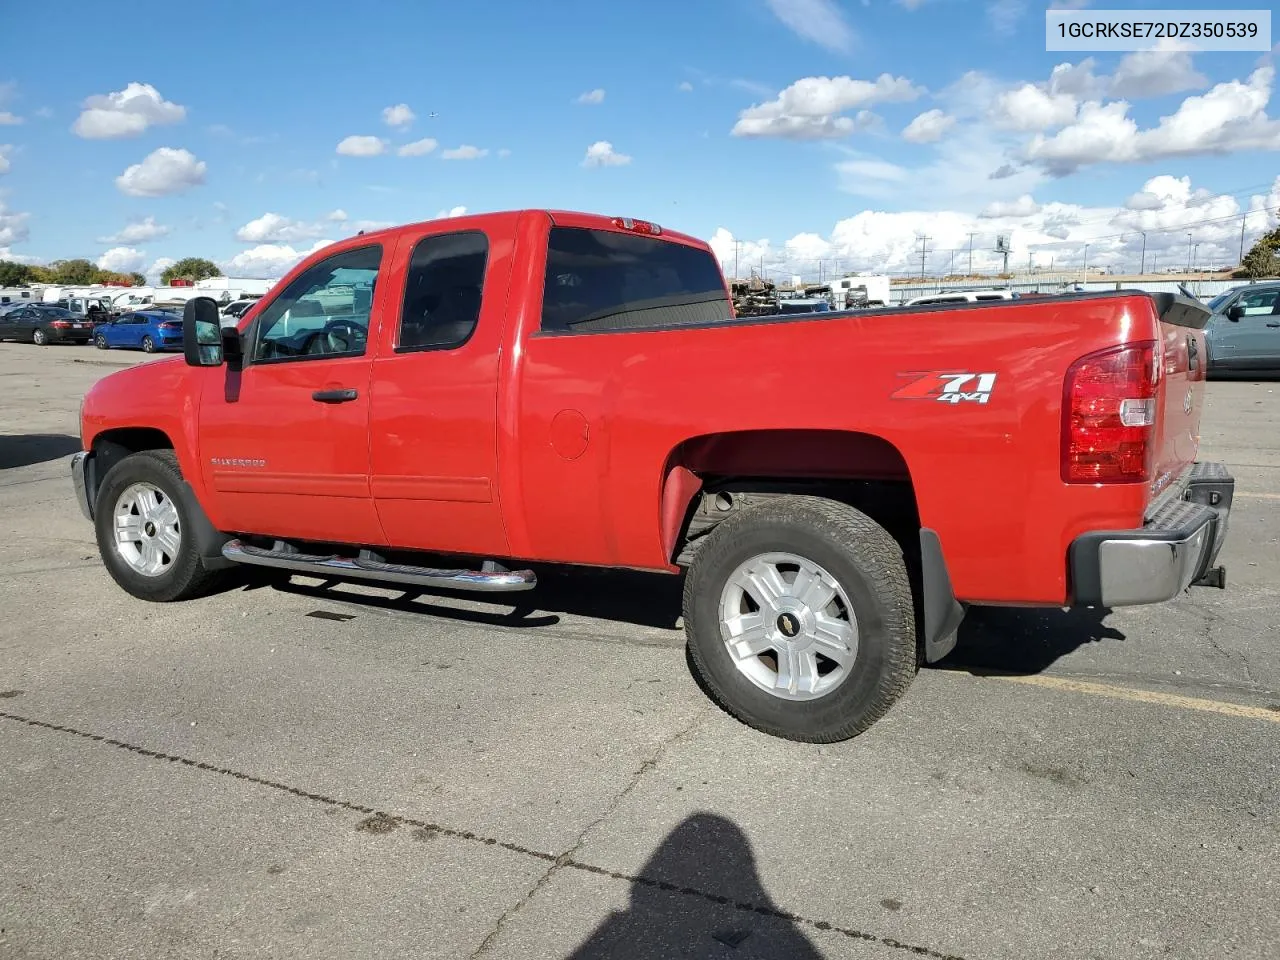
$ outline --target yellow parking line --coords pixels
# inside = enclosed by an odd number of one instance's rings
[[[1096,683],[1043,675],[1025,676],[1000,676],[988,675],[994,679],[1069,692],[1081,693],[1184,709],[1213,713],[1244,719],[1260,720],[1280,724],[1280,710],[1184,696],[1175,694]]]

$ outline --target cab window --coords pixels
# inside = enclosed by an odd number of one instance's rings
[[[397,352],[456,348],[468,341],[478,324],[489,249],[487,236],[478,230],[425,237],[415,246],[408,269],[396,347]]]
[[[255,328],[252,362],[268,362],[360,356],[366,352],[373,294],[382,258],[382,246],[372,245],[342,252],[319,262],[304,271],[277,296],[259,316]]]

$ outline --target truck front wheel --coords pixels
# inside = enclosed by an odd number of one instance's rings
[[[188,599],[206,592],[219,578],[219,572],[206,570],[197,550],[192,519],[199,506],[190,502],[191,494],[182,477],[175,454],[170,450],[150,450],[129,455],[112,467],[104,477],[96,498],[95,527],[100,554],[108,571],[119,586],[134,596],[155,603]]]
[[[880,718],[905,691],[916,673],[916,643],[911,589],[902,552],[895,540],[867,515],[834,500],[786,495],[746,509],[720,523],[696,552],[684,586],[685,627],[693,665],[709,692],[727,711],[745,723],[770,735],[806,742],[835,742],[859,735]]]

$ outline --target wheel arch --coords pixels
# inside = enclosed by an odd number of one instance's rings
[[[941,659],[953,649],[963,609],[955,598],[938,534],[922,524],[915,486],[907,460],[899,448],[885,437],[865,432],[818,429],[771,429],[712,433],[686,439],[670,451],[663,466],[660,489],[660,525],[664,557],[679,567],[691,563],[700,541],[724,519],[764,498],[800,494],[823,496],[857,508],[886,529],[901,546],[912,579],[923,658],[930,663]]]

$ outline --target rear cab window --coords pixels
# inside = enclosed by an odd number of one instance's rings
[[[550,230],[541,322],[541,331],[554,334],[669,328],[729,320],[732,316],[731,306],[717,262],[711,252],[671,240],[578,227],[554,227]]]
[[[460,347],[470,339],[479,321],[489,254],[489,241],[485,233],[477,229],[425,236],[414,247],[407,273],[395,349],[397,353],[430,350],[445,350]]]

